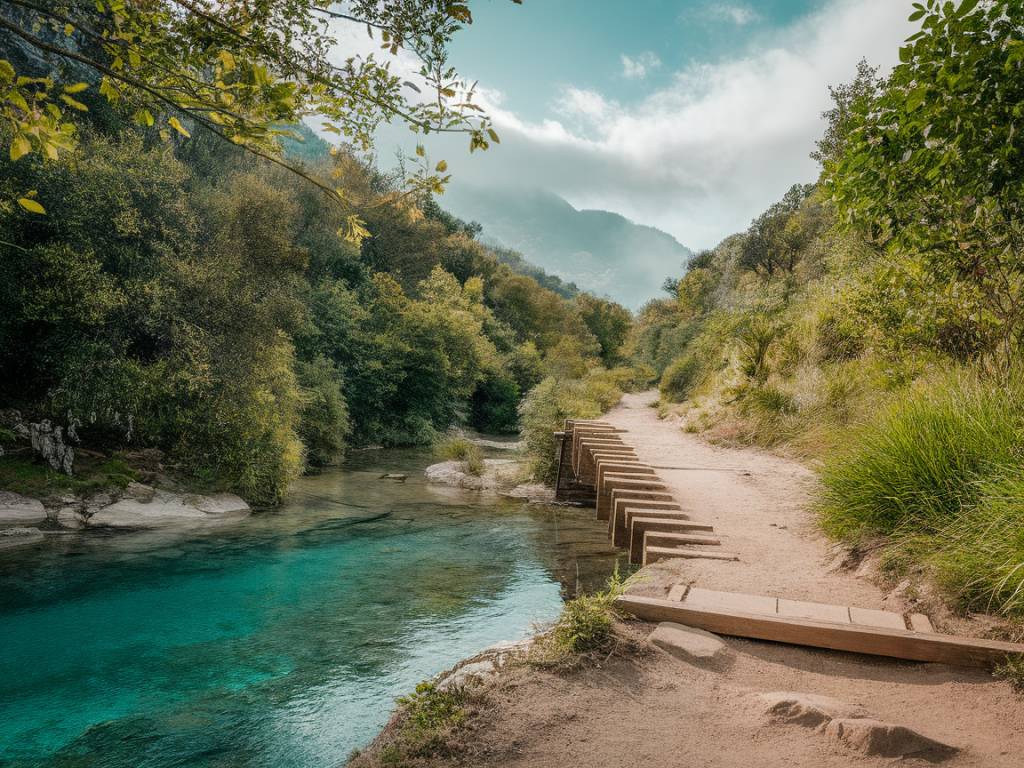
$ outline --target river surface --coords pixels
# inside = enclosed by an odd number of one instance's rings
[[[307,768],[343,765],[350,752],[366,744],[387,720],[396,696],[409,692],[417,682],[496,642],[525,637],[534,625],[555,618],[564,596],[602,584],[616,560],[592,511],[530,505],[486,494],[427,485],[421,473],[432,457],[424,451],[369,451],[359,453],[341,469],[298,481],[285,507],[202,532],[54,535],[38,547],[0,553],[0,767],[164,768],[169,766]],[[409,473],[405,483],[379,479],[383,472]]]

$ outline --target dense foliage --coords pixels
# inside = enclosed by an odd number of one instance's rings
[[[517,404],[554,359],[597,356],[609,334],[605,317],[621,310],[600,299],[566,300],[509,267],[474,239],[473,227],[442,216],[435,205],[379,205],[367,212],[368,239],[360,247],[335,237],[344,213],[297,177],[201,135],[172,148],[124,126],[84,130],[79,153],[48,161],[24,158],[2,165],[2,194],[29,186],[52,200],[47,217],[14,208],[0,214],[0,405],[73,428],[83,446],[104,449],[156,446],[169,453],[182,469],[258,502],[275,502],[302,468],[336,462],[349,443],[422,444],[453,424],[469,422],[483,430],[515,431]],[[386,197],[397,182],[344,152],[320,161],[361,195]]]
[[[814,156],[823,163],[823,179],[814,187],[795,186],[746,230],[692,259],[682,277],[665,282],[671,298],[650,302],[641,312],[629,342],[633,356],[661,374],[662,407],[682,414],[685,428],[724,442],[772,445],[805,458],[825,458],[822,515],[827,530],[855,542],[887,537],[886,563],[894,568],[923,567],[964,607],[1024,615],[1024,551],[1018,534],[1024,514],[1020,367],[1024,274],[1021,244],[1022,141],[1016,130],[1024,81],[1024,4],[1017,2],[929,2],[916,4],[912,17],[921,27],[900,52],[900,63],[887,78],[862,62],[852,83],[831,89],[835,106],[824,115],[828,126]]]

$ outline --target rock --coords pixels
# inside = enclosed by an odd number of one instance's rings
[[[512,659],[526,656],[535,643],[537,638],[531,636],[522,640],[516,641],[506,641],[495,644],[485,649],[482,654],[491,659],[498,669],[502,668]]]
[[[526,499],[532,502],[550,503],[555,501],[555,493],[554,489],[539,483],[528,483],[518,485],[510,490],[506,495],[512,498],[519,498]]]
[[[719,637],[703,630],[671,622],[661,622],[648,638],[650,643],[679,659],[698,666],[709,667],[719,667],[728,661],[732,652]]]
[[[149,486],[134,481],[129,483],[125,490],[125,495],[129,497],[145,503],[152,501],[155,495],[155,489]]]
[[[90,526],[133,528],[148,528],[186,524],[202,524],[243,517],[252,511],[246,502],[234,494],[188,495],[159,490],[155,490],[152,499],[147,502],[127,497],[99,509],[88,520]]]
[[[43,523],[47,518],[46,510],[40,501],[9,491],[0,491],[0,526],[10,525],[21,526]]]
[[[72,529],[79,529],[85,527],[87,523],[87,519],[77,507],[67,506],[60,509],[56,515],[56,520],[58,524],[65,528]]]
[[[865,717],[867,713],[860,707],[820,695],[789,692],[771,692],[757,695],[759,699],[767,705],[765,712],[772,720],[815,728],[823,725],[837,718],[858,718]]]
[[[876,720],[859,718],[855,719],[839,718],[831,721],[826,728],[826,735],[834,742],[866,755],[885,757],[900,757],[917,756],[942,759],[957,753],[958,749],[929,738],[909,728]]]
[[[29,425],[31,443],[33,451],[43,458],[53,469],[71,476],[74,457],[74,449],[64,441],[63,430],[61,426],[53,426],[50,421],[45,419],[38,423],[33,423]]]
[[[34,544],[42,541],[44,536],[39,529],[30,527],[20,527],[16,528],[8,528],[0,529],[0,550],[5,549]]]
[[[436,687],[442,691],[463,688],[473,683],[483,682],[497,675],[497,669],[493,661],[486,659],[479,661],[464,664],[442,678]]]
[[[484,473],[479,476],[469,474],[464,471],[464,463],[459,461],[447,461],[428,466],[425,471],[425,476],[429,482],[472,490],[493,490],[515,484],[516,480],[521,476],[522,464],[516,460],[502,459],[486,459]]]
[[[407,475],[403,473],[388,473],[381,475],[379,479],[386,480],[390,480],[399,482],[403,482],[407,479]]]

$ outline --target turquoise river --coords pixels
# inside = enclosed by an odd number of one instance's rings
[[[369,451],[357,453],[343,468],[298,481],[286,506],[217,528],[193,532],[54,534],[37,547],[0,552],[0,767],[108,768],[225,767],[319,768],[343,765],[351,751],[365,745],[387,720],[395,698],[462,658],[499,641],[518,639],[557,615],[563,598],[581,588],[597,587],[610,573],[615,557],[591,511],[526,504],[486,494],[428,485],[421,475],[431,456],[421,451]],[[384,472],[408,473],[406,483],[379,479]]]

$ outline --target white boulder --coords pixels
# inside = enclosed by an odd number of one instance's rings
[[[139,498],[127,497],[99,509],[89,519],[89,525],[120,528],[149,528],[178,525],[204,524],[243,517],[251,512],[249,505],[237,495],[226,493],[206,495],[183,494],[154,490],[152,497],[147,502]]]
[[[46,510],[40,501],[13,492],[0,490],[0,527],[9,526],[18,526],[35,525],[45,522],[47,518]]]

